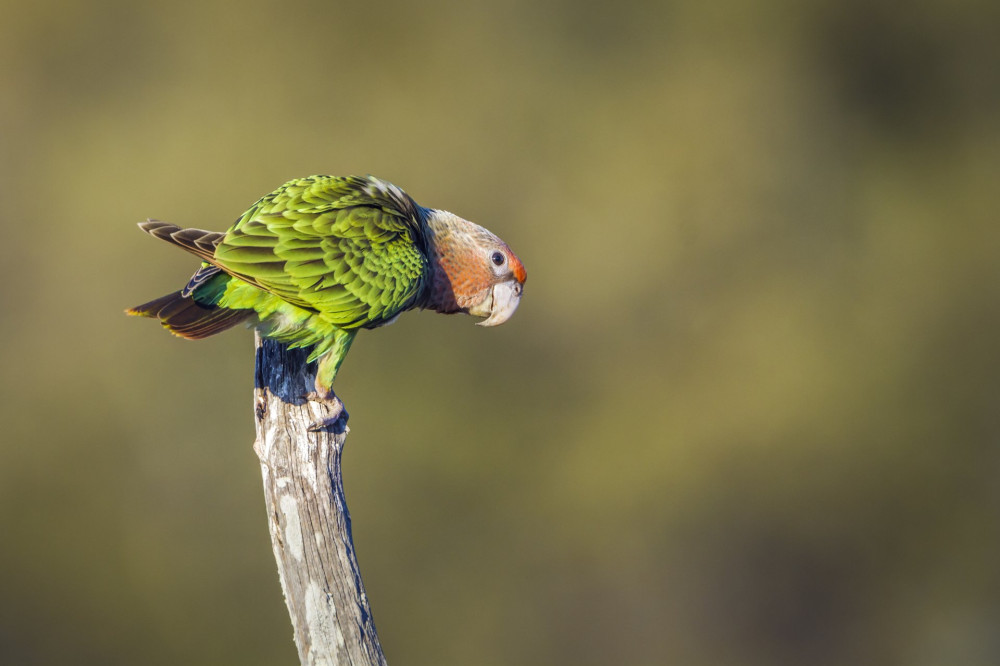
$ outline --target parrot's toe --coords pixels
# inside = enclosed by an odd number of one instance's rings
[[[346,411],[341,410],[341,412],[335,416],[325,418],[310,425],[308,429],[311,432],[318,432],[331,431],[339,433],[345,428],[348,415]]]
[[[346,410],[342,401],[331,391],[326,395],[313,391],[303,396],[304,399],[326,405],[332,409],[332,413],[322,419],[310,425],[309,432],[315,432],[329,430],[337,430],[346,426],[349,415]]]

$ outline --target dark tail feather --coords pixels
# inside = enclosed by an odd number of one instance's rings
[[[234,310],[198,304],[194,299],[182,296],[182,291],[176,291],[141,305],[125,310],[128,315],[157,318],[165,328],[176,335],[189,339],[201,339],[225,330],[245,320],[253,314],[250,310]]]

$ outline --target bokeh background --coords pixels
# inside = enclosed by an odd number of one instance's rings
[[[526,296],[511,323],[480,330],[468,318],[415,314],[358,339],[337,382],[352,416],[344,473],[359,558],[386,656],[393,665],[1000,664],[1000,226],[1000,4],[986,0],[794,2],[398,2],[38,0],[4,4],[0,33],[0,363],[0,662],[7,664],[294,664],[297,660],[268,539],[258,465],[252,450],[252,335],[240,329],[200,343],[183,342],[121,310],[183,285],[197,262],[134,227],[146,216],[221,231],[258,197],[293,176],[371,172],[401,185],[424,205],[448,209],[486,225],[507,240],[529,268]]]

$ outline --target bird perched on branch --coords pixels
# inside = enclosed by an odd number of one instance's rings
[[[290,181],[254,203],[226,233],[183,228],[151,219],[138,225],[142,230],[197,255],[203,262],[184,288],[128,310],[127,314],[155,318],[171,333],[189,339],[202,339],[245,321],[256,326],[262,335],[296,347],[312,347],[308,361],[318,361],[314,392],[305,397],[335,405],[338,417],[342,407],[331,386],[357,332],[389,324],[405,311],[416,308],[486,317],[478,324],[491,327],[507,321],[518,307],[526,276],[525,268],[506,243],[484,228],[446,211],[421,207],[400,188],[374,177],[313,176]],[[335,416],[316,427],[331,424]]]

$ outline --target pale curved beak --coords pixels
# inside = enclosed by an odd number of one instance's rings
[[[518,306],[523,289],[523,285],[515,279],[497,284],[493,288],[489,300],[488,310],[489,316],[484,320],[476,324],[489,327],[505,323],[514,313]]]

